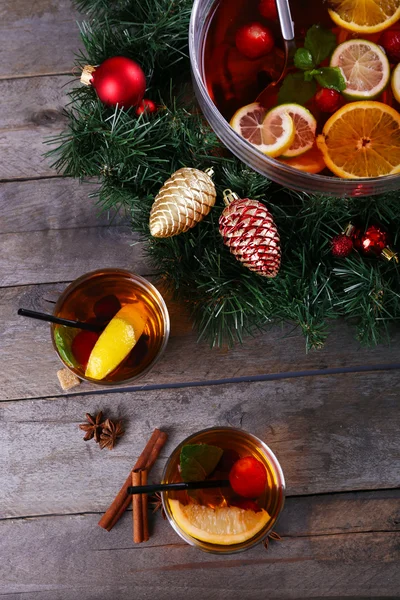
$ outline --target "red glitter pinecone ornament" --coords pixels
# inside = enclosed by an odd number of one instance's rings
[[[224,243],[237,260],[250,270],[262,276],[270,278],[276,277],[279,271],[281,262],[280,241],[278,230],[270,213],[262,203],[251,199],[239,199],[238,195],[227,189],[224,193],[224,201],[227,206],[222,213],[219,220],[219,227]]]

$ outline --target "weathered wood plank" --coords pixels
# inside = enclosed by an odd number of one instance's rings
[[[125,220],[119,215],[110,215],[96,206],[96,199],[87,196],[96,192],[99,186],[95,183],[83,182],[70,178],[51,178],[29,181],[3,183],[0,189],[0,234],[11,233],[25,233],[29,231],[65,229],[122,224]]]
[[[361,348],[354,338],[354,331],[347,325],[341,322],[332,324],[332,332],[324,348],[317,352],[305,353],[305,342],[300,332],[289,334],[291,327],[282,328],[276,327],[229,350],[225,348],[211,349],[206,342],[196,343],[196,334],[192,329],[191,323],[182,306],[166,298],[171,318],[171,336],[164,356],[139,384],[162,384],[212,380],[224,378],[328,368],[400,362],[400,331],[393,335],[391,347]],[[47,300],[55,301],[67,283],[14,287],[0,289],[0,343],[4,351],[2,361],[2,377],[3,385],[0,389],[0,400],[63,395],[55,375],[60,364],[51,345],[49,328],[46,324],[17,316],[18,307],[52,312],[53,304]],[[40,252],[43,268],[37,265],[38,256],[26,257],[22,266],[28,270],[25,279],[46,278],[62,279],[70,274],[77,276],[92,268],[107,266],[119,266],[147,275],[149,268],[136,247],[131,248],[129,234],[120,235],[115,227],[112,231],[102,228],[82,229],[87,256],[81,253],[74,231],[47,232],[47,239],[66,240],[71,235],[71,249],[65,245],[60,249],[57,257],[51,255],[52,249],[49,242],[46,246],[48,254],[37,245],[35,252]],[[75,392],[79,394],[100,387],[84,383]],[[107,251],[111,256],[118,251],[119,260],[108,259]],[[16,270],[18,266],[12,256],[8,255]],[[40,369],[36,368],[38,355],[40,359]],[[97,254],[92,253],[95,246],[99,248]],[[9,277],[14,275],[9,267]],[[5,259],[0,256],[0,264]]]
[[[216,425],[236,426],[252,432],[266,441],[277,455],[286,476],[288,494],[293,495],[399,487],[400,483],[398,387],[400,374],[392,371],[384,377],[379,373],[375,373],[292,379],[273,382],[212,386],[155,391],[77,396],[30,401],[0,403],[2,450],[0,458],[0,517],[16,517],[20,516],[101,511],[109,504],[154,428],[159,426],[170,433],[169,441],[163,452],[163,459],[186,436],[200,429]],[[94,442],[83,443],[78,424],[83,421],[85,412],[96,413],[100,408],[112,418],[123,418],[126,423],[126,434],[112,452],[100,450]],[[160,460],[154,474],[154,481],[160,476],[164,460]]]
[[[21,179],[34,177],[57,176],[56,171],[50,166],[55,159],[44,158],[43,154],[52,148],[44,142],[64,130],[67,122],[62,112],[68,101],[67,92],[75,78],[68,76],[26,78],[0,81],[0,92],[2,99],[2,113],[0,117],[0,150],[2,157],[0,168],[0,179]]]
[[[0,4],[0,35],[2,42],[0,49],[0,77],[5,78],[69,72],[73,64],[74,56],[81,46],[78,27],[76,21],[82,20],[83,16],[76,11],[71,0],[37,0],[30,2],[23,0],[3,0]]]
[[[137,243],[137,238],[127,226],[110,227],[105,226],[88,228],[39,231],[0,235],[0,286],[13,286],[23,283],[28,284],[52,281],[68,281],[94,269],[109,267],[129,268],[142,273],[145,268],[146,262],[143,255],[143,243]]]
[[[382,492],[364,494],[288,500],[278,528],[282,536],[282,542],[271,542],[267,553],[261,545],[243,554],[221,557],[203,553],[183,543],[168,524],[157,515],[153,520],[153,534],[148,543],[135,547],[132,541],[130,515],[126,515],[110,534],[97,527],[98,514],[25,519],[0,522],[0,536],[2,548],[2,597],[28,596],[36,599],[95,599],[140,597],[145,600],[155,597],[168,600],[172,597],[200,599],[206,597],[211,600],[230,599],[264,600],[267,590],[268,598],[365,597],[396,596],[400,582],[398,533],[391,523],[398,518],[398,492],[382,497]],[[369,503],[372,510],[364,512]],[[346,519],[341,513],[346,508]]]

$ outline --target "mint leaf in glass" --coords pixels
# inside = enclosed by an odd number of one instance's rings
[[[315,66],[314,62],[313,57],[310,51],[305,48],[298,48],[294,56],[294,64],[298,69],[305,70],[311,69]]]
[[[317,25],[313,25],[307,32],[304,43],[304,47],[311,53],[314,61],[314,65],[319,65],[324,59],[328,58],[337,44],[335,35],[329,30]]]
[[[314,76],[321,87],[333,89],[341,93],[346,87],[346,82],[341,70],[339,67],[322,67],[315,71],[317,71]]]
[[[316,85],[315,81],[305,81],[303,72],[299,72],[295,73],[291,73],[286,76],[282,84],[278,94],[278,104],[291,103],[296,103],[304,105],[310,100],[315,93],[316,89]]]
[[[213,472],[222,456],[223,452],[221,448],[212,445],[204,444],[190,444],[182,447],[180,455],[180,467],[182,480],[186,482],[195,481],[202,481]]]
[[[77,334],[79,330],[61,325],[55,329],[54,334],[54,338],[55,344],[63,361],[64,361],[67,366],[72,367],[77,367],[79,366],[73,355],[71,348],[72,341]]]

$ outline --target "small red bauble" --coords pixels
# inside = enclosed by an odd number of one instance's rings
[[[261,0],[261,1],[258,6],[259,13],[265,18],[268,19],[273,20],[277,20],[278,18],[278,14],[275,0]]]
[[[400,62],[400,30],[387,30],[382,33],[379,40],[379,43],[384,49],[389,58],[393,62]]]
[[[333,113],[339,108],[342,99],[342,95],[338,91],[331,89],[326,88],[322,88],[316,93],[315,98],[316,103],[319,109],[323,112]]]
[[[89,331],[80,331],[74,338],[71,345],[71,349],[74,356],[78,363],[83,366],[86,366],[90,356],[91,352],[99,337],[99,334]]]
[[[380,256],[382,252],[389,244],[389,237],[386,231],[384,231],[380,226],[370,225],[363,235],[360,240],[360,246],[363,253],[367,255],[371,255]]]
[[[155,113],[157,110],[157,106],[152,100],[144,98],[136,110],[136,114],[139,116],[144,112],[151,114]]]
[[[340,258],[344,258],[350,255],[353,249],[353,242],[351,238],[344,234],[341,234],[334,237],[331,242],[331,249],[333,256]]]
[[[140,66],[134,61],[126,57],[118,56],[107,59],[99,66],[95,68],[88,66],[84,68],[81,80],[84,83],[92,85],[96,91],[99,98],[104,104],[113,106],[118,105],[126,108],[138,105],[143,98],[146,87],[146,81],[144,73]]]
[[[261,495],[265,490],[267,482],[267,472],[265,467],[262,463],[252,456],[245,456],[247,457],[240,458],[233,466],[229,474],[229,479],[232,489],[239,495],[246,498],[255,498]]]
[[[271,51],[274,46],[274,39],[270,30],[265,26],[258,22],[254,22],[243,26],[238,29],[235,40],[237,49],[245,56],[251,59],[255,59],[267,54]]]

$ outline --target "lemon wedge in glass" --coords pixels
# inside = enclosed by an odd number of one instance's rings
[[[135,345],[142,334],[146,323],[146,319],[141,310],[138,310],[137,304],[133,305],[126,305],[119,310],[103,331],[92,350],[85,373],[85,376],[93,379],[100,380],[104,379],[107,375],[117,368],[120,363],[126,358]]]
[[[177,500],[169,500],[170,507],[175,521],[182,531],[194,538],[209,543],[221,545],[229,545],[242,543],[254,537],[270,521],[270,515],[263,509],[257,512],[232,506],[213,508],[196,504],[185,505]]]

